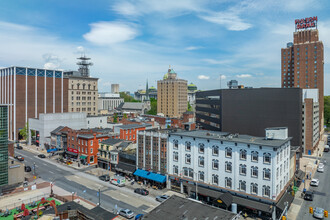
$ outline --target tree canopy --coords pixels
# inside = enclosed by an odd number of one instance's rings
[[[152,115],[157,115],[157,100],[154,98],[150,98],[150,104],[151,108],[147,113],[147,114]]]
[[[142,102],[138,100],[136,100],[131,96],[127,94],[124,92],[120,92],[120,97],[124,99],[124,102]]]
[[[324,122],[328,129],[330,126],[330,96],[324,96]]]

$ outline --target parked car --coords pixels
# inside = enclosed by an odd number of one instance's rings
[[[20,156],[15,156],[16,159],[20,161],[24,161],[24,157]]]
[[[126,218],[130,219],[134,217],[134,212],[130,211],[132,210],[126,209],[122,209],[119,211],[119,215],[120,215]]]
[[[141,188],[138,188],[133,191],[138,194],[145,195],[145,196],[149,194],[149,191],[145,189]]]
[[[144,215],[142,214],[138,214],[135,216],[135,220],[141,220],[142,219]]]
[[[163,202],[169,198],[171,196],[165,195],[160,195],[162,196],[157,196],[156,199],[156,201]]]
[[[103,181],[107,181],[106,182],[110,180],[110,176],[108,175],[101,175],[100,177],[99,175],[99,179]]]
[[[306,191],[304,198],[306,200],[313,201],[314,195],[315,194],[311,191]]]
[[[24,149],[23,148],[21,145],[17,145],[17,147],[16,148],[20,150]]]
[[[316,186],[316,188],[319,184],[319,180],[317,179],[312,179],[312,181],[310,183],[311,186]]]
[[[24,168],[25,172],[31,172],[31,170],[32,170],[30,166],[25,166]]]
[[[317,171],[320,172],[324,172],[324,167],[325,167],[323,163],[319,163],[318,168],[317,166]]]
[[[38,157],[41,158],[45,158],[47,157],[43,154],[39,154]]]
[[[319,207],[316,207],[314,210],[313,215],[315,218],[322,219],[324,218],[324,209]]]
[[[329,145],[325,145],[324,150],[324,152],[329,152],[330,149]]]

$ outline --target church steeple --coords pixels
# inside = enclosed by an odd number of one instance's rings
[[[146,85],[146,100],[149,100],[149,93],[148,84],[148,80],[147,78]]]

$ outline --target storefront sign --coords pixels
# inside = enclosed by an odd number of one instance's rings
[[[67,151],[75,153],[79,154],[77,153],[79,153],[77,149],[69,148],[68,146]]]
[[[297,19],[295,20],[295,24],[296,30],[317,27],[317,16],[313,16],[315,17],[311,17],[302,19]]]

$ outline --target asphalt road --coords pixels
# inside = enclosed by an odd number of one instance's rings
[[[314,191],[314,199],[313,201],[309,201],[303,200],[300,211],[296,219],[299,220],[305,220],[316,219],[309,212],[309,207],[320,207],[330,212],[330,152],[324,152],[322,159],[323,162],[324,158],[327,162],[325,166],[325,168],[324,173],[322,173],[316,172],[314,176],[315,179],[319,179],[320,183],[318,187],[314,187],[310,186],[309,191]]]
[[[117,205],[117,209],[126,208],[130,209],[136,214],[140,213],[144,214],[148,208],[158,205],[154,197],[150,196],[151,195],[145,197],[135,194],[132,190],[124,187],[113,186],[107,182],[103,182],[96,177],[57,163],[46,158],[42,159],[30,152],[22,150],[15,149],[15,155],[22,155],[25,159],[24,164],[33,167],[34,162],[36,165],[36,175],[43,180],[51,182],[55,180],[55,185],[69,192],[77,192],[78,195],[96,204],[99,202],[98,193],[98,188],[101,188],[101,207],[102,207],[108,210],[114,210]],[[135,205],[129,205],[123,201],[136,200],[140,201]],[[110,196],[112,193],[117,195],[116,199]],[[85,182],[89,182],[88,181],[93,183],[88,186]],[[102,193],[107,191],[107,195]],[[122,199],[118,198],[121,194]],[[95,186],[92,185],[95,181]]]

